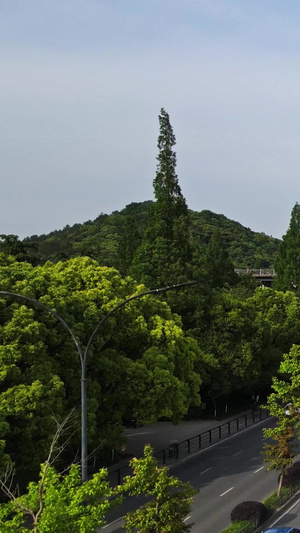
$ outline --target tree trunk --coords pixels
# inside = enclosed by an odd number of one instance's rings
[[[283,478],[283,472],[281,472],[279,476],[277,491],[277,495],[279,498],[281,490],[282,486]]]

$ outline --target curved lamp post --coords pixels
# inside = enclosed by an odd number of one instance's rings
[[[10,297],[22,300],[33,305],[37,305],[54,316],[64,327],[70,334],[76,346],[81,364],[81,476],[82,482],[86,482],[88,477],[87,466],[87,460],[88,456],[87,451],[87,398],[86,375],[86,366],[91,344],[98,331],[106,320],[116,311],[130,301],[137,299],[150,294],[158,294],[179,288],[191,286],[199,284],[199,281],[192,281],[168,286],[161,288],[149,290],[132,296],[119,303],[108,313],[104,316],[93,331],[89,339],[86,347],[81,346],[74,332],[64,319],[53,310],[46,305],[32,298],[16,293],[5,291],[0,291],[0,296]]]

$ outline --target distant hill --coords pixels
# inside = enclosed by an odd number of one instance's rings
[[[134,220],[142,237],[147,225],[147,217],[152,200],[139,203],[132,203],[128,205],[120,212],[116,211],[109,215],[101,213],[95,220],[71,226],[67,226],[61,230],[55,230],[47,235],[33,236],[26,238],[23,242],[35,242],[38,247],[40,257],[42,261],[50,260],[54,262],[71,258],[77,256],[89,256],[97,260],[101,265],[118,267],[118,261],[117,252],[124,222],[124,217],[129,216]],[[273,266],[280,240],[261,233],[256,233],[237,222],[231,220],[222,215],[207,210],[199,212],[190,211],[193,238],[205,247],[208,243],[215,228],[219,227],[224,241],[227,245],[229,254],[235,267],[246,268],[265,268]]]

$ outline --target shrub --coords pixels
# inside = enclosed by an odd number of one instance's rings
[[[300,483],[300,463],[298,462],[292,466],[285,471],[282,482],[282,487],[286,487]]]
[[[231,515],[231,521],[234,522],[242,521],[251,520],[257,519],[259,524],[266,519],[268,514],[265,505],[260,502],[252,501],[246,501],[239,504],[232,510]]]

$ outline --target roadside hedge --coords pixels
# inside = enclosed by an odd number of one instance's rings
[[[239,504],[232,510],[231,515],[231,521],[233,522],[252,521],[256,520],[258,524],[267,518],[268,514],[267,509],[263,503],[255,501],[246,501]]]

